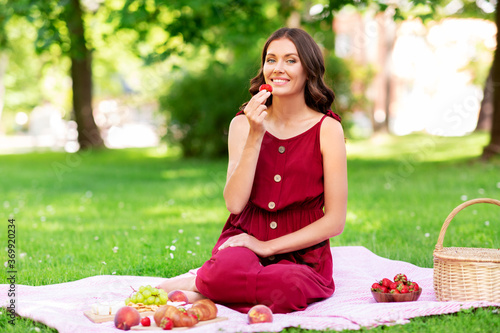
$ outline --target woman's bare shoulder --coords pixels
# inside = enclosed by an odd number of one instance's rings
[[[243,114],[239,114],[232,119],[230,125],[230,130],[234,130],[241,131],[249,128],[249,124],[247,119],[245,115]]]
[[[331,117],[327,117],[323,120],[321,128],[321,135],[326,135],[331,138],[341,135],[343,139],[344,137],[343,129],[341,123],[337,120]]]

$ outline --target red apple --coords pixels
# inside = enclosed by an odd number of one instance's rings
[[[273,314],[270,308],[264,305],[259,304],[253,307],[249,310],[247,315],[249,324],[260,323],[269,322],[273,322]]]
[[[134,308],[127,306],[123,306],[125,307],[120,308],[115,315],[114,322],[116,328],[123,330],[130,330],[132,326],[136,326],[140,323],[141,317],[138,311]]]
[[[189,303],[188,299],[185,293],[179,290],[175,290],[168,293],[168,297],[169,301],[174,302],[180,302]]]

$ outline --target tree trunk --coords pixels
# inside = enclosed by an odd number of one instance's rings
[[[491,131],[490,140],[489,144],[484,148],[481,159],[485,160],[489,160],[496,155],[500,155],[500,34],[497,34],[496,38],[497,46],[494,56],[491,73],[492,73],[492,79],[494,92],[493,101],[493,110]],[[497,8],[496,15],[496,21],[497,29],[500,29],[500,12]]]
[[[394,48],[396,40],[396,25],[393,18],[389,16],[387,10],[383,15],[384,20],[383,25],[384,26],[385,50],[386,54],[385,55],[384,78],[385,84],[385,113],[386,115],[384,123],[384,128],[385,132],[390,133],[391,110],[391,106],[393,97],[392,86],[393,88],[392,80],[393,82],[392,67],[392,55]]]
[[[492,69],[491,67],[489,74],[485,83],[485,86],[479,114],[478,121],[475,131],[489,131],[492,125],[491,120],[493,112],[493,100],[494,94],[492,80]]]
[[[374,102],[375,106],[372,115],[372,121],[373,131],[377,133],[390,133],[391,109],[391,104],[393,97],[393,91],[392,59],[392,54],[394,49],[396,38],[396,31],[397,27],[392,16],[393,14],[388,11],[378,13],[375,17],[375,21],[378,27],[378,56],[377,65],[382,69],[377,75],[374,82],[376,86],[377,91]],[[375,112],[384,111],[385,117],[383,121],[380,120],[376,121]]]
[[[71,0],[71,6],[66,7],[65,17],[71,41],[70,58],[71,56],[71,73],[73,88],[73,104],[75,119],[77,125],[79,146],[83,150],[93,148],[102,148],[104,144],[98,128],[93,117],[92,100],[92,55],[86,44],[85,33],[83,21],[81,5],[79,0]]]

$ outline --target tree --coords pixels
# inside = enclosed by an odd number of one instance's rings
[[[69,55],[71,59],[71,74],[73,86],[73,103],[75,118],[79,135],[78,140],[81,149],[96,148],[101,148],[104,144],[96,124],[93,117],[92,98],[92,58],[91,53],[87,46],[82,9],[79,0],[70,0],[69,5],[65,6],[61,14],[62,18],[66,24],[70,41]]]
[[[493,12],[493,5],[487,1],[464,0],[463,2],[457,3],[453,13],[446,14],[444,9],[449,3],[448,1],[434,0],[427,1],[425,0],[412,0],[412,3],[417,6],[428,5],[430,10],[424,18],[433,19],[438,19],[447,15],[460,18],[471,17],[485,19],[494,19],[498,30],[500,30],[500,15],[498,6]],[[498,48],[500,44],[500,34],[497,34],[497,48],[494,54],[494,57],[490,72],[492,84],[492,94],[485,93],[483,99],[493,97],[493,102],[492,119],[490,131],[490,140],[488,145],[483,148],[481,159],[488,160],[495,156],[500,155],[500,52]],[[488,89],[488,82],[485,82],[485,89]],[[482,103],[482,105],[487,105],[487,103]]]
[[[492,120],[489,144],[483,149],[482,158],[484,160],[488,160],[496,155],[500,155],[500,52],[499,48],[500,42],[500,34],[497,32],[496,41],[497,47],[494,56],[494,58],[491,70],[491,76],[493,84],[493,109]],[[495,19],[497,30],[500,29],[500,12],[497,7]]]
[[[124,29],[136,33],[136,39],[132,41],[130,47],[149,64],[165,60],[173,55],[188,56],[206,46],[214,54],[219,47],[233,46],[236,51],[245,52],[245,47],[260,37],[263,31],[269,31],[265,27],[274,25],[268,16],[263,15],[263,8],[268,8],[267,2],[260,0],[251,0],[241,1],[221,0],[216,2],[192,0],[180,1],[155,0],[149,1],[121,0],[111,0],[95,1],[93,10],[83,7],[81,0],[0,0],[0,18],[5,18],[0,24],[0,44],[7,37],[3,28],[10,17],[15,16],[25,17],[39,29],[35,45],[38,53],[57,52],[72,59],[70,73],[73,83],[73,109],[78,128],[80,149],[103,147],[103,142],[93,117],[92,108],[92,44],[93,30],[86,29],[90,16],[95,18],[98,11],[108,13],[106,22],[98,20],[98,24],[106,24],[112,27],[110,35]]]
[[[41,54],[57,48],[62,55],[70,57],[71,61],[71,69],[70,73],[73,85],[73,110],[77,126],[80,149],[101,148],[104,144],[93,117],[92,108],[92,81],[91,52],[88,47],[84,21],[84,14],[79,0],[47,0],[43,1],[29,0],[7,0],[2,12],[7,13],[6,20],[13,16],[23,16],[38,27],[38,34],[35,44],[37,52]],[[2,38],[6,38],[4,31],[0,31]]]

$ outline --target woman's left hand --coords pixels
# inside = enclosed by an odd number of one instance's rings
[[[266,245],[266,242],[258,240],[258,239],[246,233],[244,233],[231,237],[224,242],[218,249],[220,251],[228,247],[245,247],[249,249],[259,256],[262,257],[267,257],[271,255],[270,251]]]

